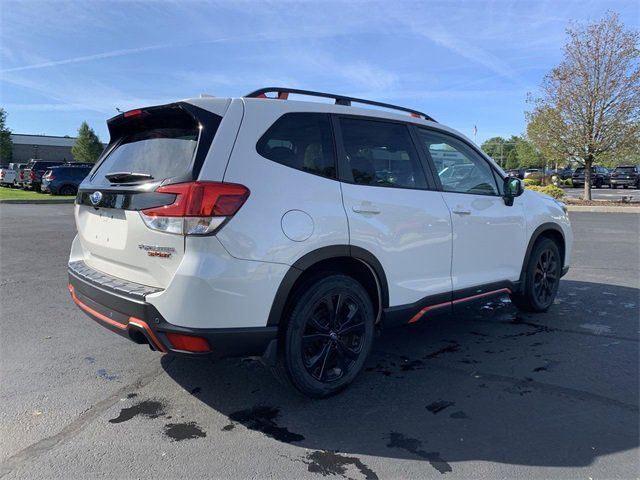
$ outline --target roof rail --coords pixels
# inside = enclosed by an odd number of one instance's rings
[[[328,93],[306,90],[296,89],[281,87],[265,87],[245,95],[246,98],[275,98],[283,100],[288,99],[289,94],[295,94],[334,99],[336,105],[351,106],[352,102],[406,112],[415,117],[422,117],[426,120],[437,122],[432,117],[422,112],[404,107],[380,102]],[[276,93],[278,97],[267,97],[266,93]]]

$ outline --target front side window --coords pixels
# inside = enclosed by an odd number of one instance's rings
[[[336,178],[335,157],[329,115],[320,113],[288,113],[279,118],[259,140],[256,147],[257,151],[261,156],[281,164],[303,171],[331,178]]]
[[[414,147],[407,126],[400,124],[348,118],[340,118],[340,124],[346,161],[354,182],[358,184],[380,186],[407,188],[427,188],[425,175]]]
[[[488,195],[499,195],[499,192],[493,170],[485,159],[461,141],[451,136],[423,129],[418,129],[421,142],[434,164],[444,191],[449,192]]]

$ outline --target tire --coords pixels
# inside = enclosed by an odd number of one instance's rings
[[[548,238],[542,238],[536,242],[533,248],[526,268],[523,288],[520,292],[511,296],[512,303],[521,310],[533,312],[544,312],[552,305],[558,291],[562,267],[560,252],[556,243]]]
[[[68,196],[77,194],[76,193],[76,189],[72,186],[66,185],[60,188],[58,192],[59,195],[64,195]]]
[[[594,183],[595,187],[596,188],[598,189],[602,187],[603,185],[603,183],[602,179],[596,179]]]
[[[285,331],[281,337],[284,343],[278,362],[276,375],[281,379],[286,378],[300,393],[313,398],[326,398],[343,390],[351,383],[361,371],[372,348],[375,330],[374,324],[375,318],[372,302],[363,286],[352,278],[341,274],[329,274],[306,283],[294,299]]]
[[[628,188],[627,185],[623,185],[623,189],[627,189]]]

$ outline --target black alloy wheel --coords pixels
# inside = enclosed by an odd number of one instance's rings
[[[284,343],[278,369],[280,378],[286,377],[294,387],[304,394],[314,398],[324,398],[339,392],[351,383],[362,369],[371,349],[373,341],[375,316],[370,296],[358,281],[343,274],[332,274],[306,282],[300,289],[293,302],[284,336]]]
[[[547,304],[552,300],[555,295],[556,287],[559,280],[558,271],[559,271],[558,264],[559,260],[552,249],[548,248],[541,252],[535,267],[533,278],[534,290],[537,301],[541,304]]]
[[[330,292],[317,302],[313,311],[306,321],[302,337],[303,351],[303,362],[306,370],[312,377],[321,382],[328,383],[338,380],[348,374],[356,362],[363,349],[365,336],[365,320],[356,301],[348,294],[337,292]]]
[[[546,311],[553,303],[557,294],[562,270],[562,260],[557,243],[549,238],[542,238],[535,245],[532,251],[525,271],[524,280],[521,291],[511,295],[511,300],[519,309],[527,311],[540,312]]]

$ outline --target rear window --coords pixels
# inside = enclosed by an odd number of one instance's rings
[[[162,180],[183,174],[188,168],[192,160],[197,145],[199,132],[198,128],[195,126],[191,128],[156,128],[130,134],[123,137],[117,145],[95,171],[91,182],[96,185],[110,185],[111,183],[104,175],[119,172],[131,172],[151,175],[150,180]]]
[[[635,173],[635,167],[616,167],[615,170],[616,173],[631,174]]]
[[[110,148],[93,172],[90,181],[92,185],[101,187],[117,184],[130,184],[179,178],[196,174],[204,157],[196,148],[201,143],[203,153],[210,145],[222,118],[197,107],[188,106],[182,107],[173,105],[139,110],[138,114],[129,117],[119,116],[109,121],[109,128],[111,135]],[[117,180],[110,173],[141,174],[137,177],[123,176]],[[204,126],[195,117],[196,113],[201,120]],[[190,113],[192,108],[195,113]]]

